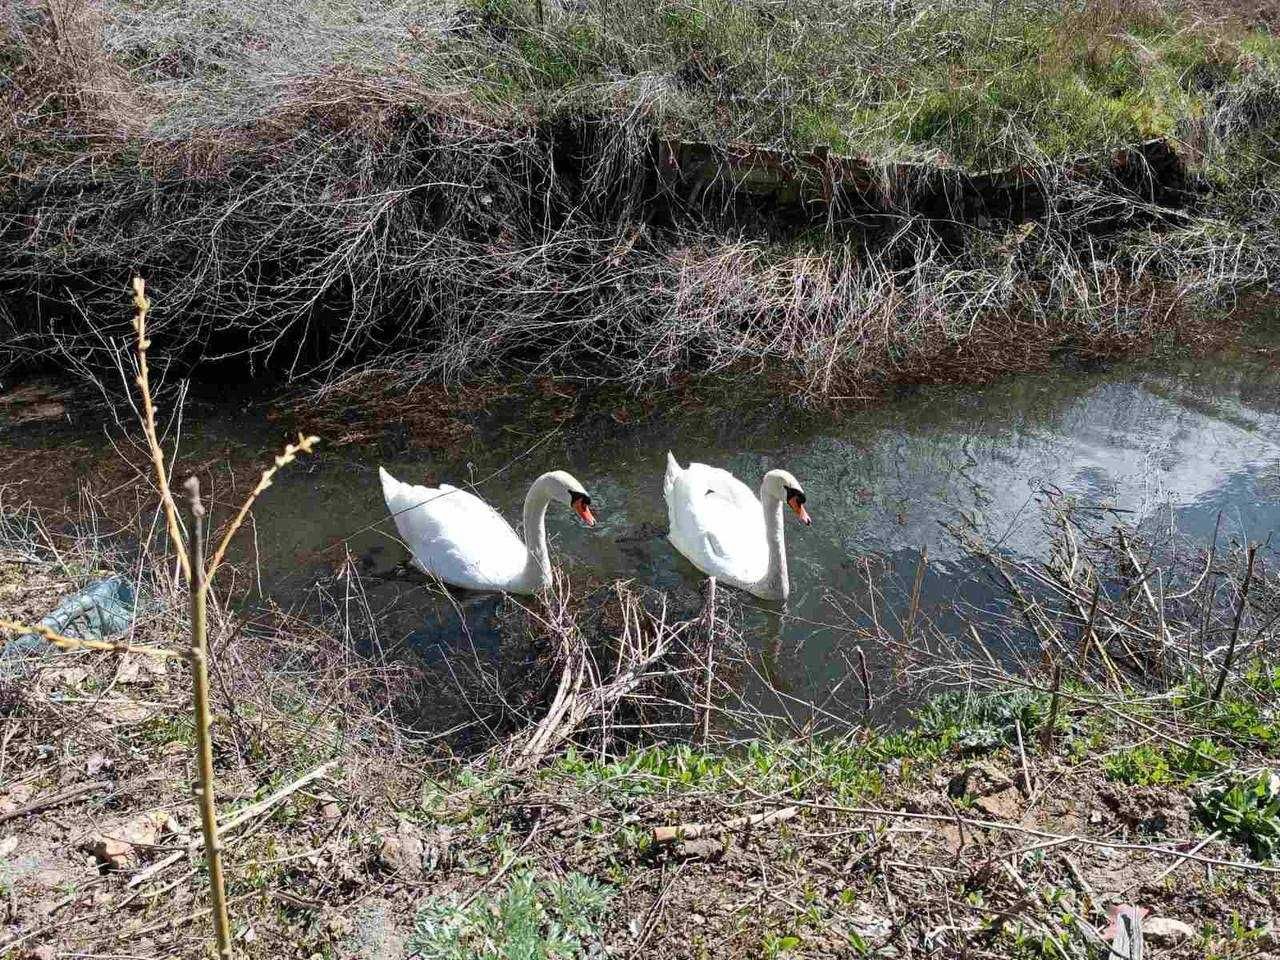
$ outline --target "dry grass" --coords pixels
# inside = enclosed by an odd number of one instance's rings
[[[877,3],[773,5],[595,5],[553,12],[537,26],[531,5],[497,3],[436,8],[369,2],[355,7],[308,0],[251,9],[229,0],[190,5],[115,2],[94,7],[58,2],[61,29],[29,2],[10,13],[3,55],[16,65],[1,148],[0,275],[12,359],[62,353],[91,363],[110,334],[121,271],[140,268],[153,279],[157,349],[185,360],[226,356],[332,385],[356,366],[399,388],[445,379],[535,371],[642,384],[686,368],[716,372],[747,363],[786,369],[803,393],[864,394],[882,380],[928,376],[948,349],[970,357],[970,377],[1000,371],[999,350],[1028,338],[1100,347],[1168,340],[1192,311],[1228,307],[1239,290],[1274,281],[1276,51],[1267,37],[1178,21],[1157,7],[1102,5],[1077,14],[1038,4],[934,6],[896,13]],[[722,172],[689,197],[660,187],[652,153],[659,135],[869,153],[873,161],[958,159],[970,168],[1015,163],[1047,192],[1048,209],[1025,223],[988,219],[961,203],[944,216],[916,211],[908,183],[876,217],[836,205],[781,219]],[[1153,134],[1172,136],[1215,195],[1153,200],[1133,185],[1060,165],[1078,152],[1095,155]],[[1102,35],[1077,29],[1079,17],[1112,25]]]

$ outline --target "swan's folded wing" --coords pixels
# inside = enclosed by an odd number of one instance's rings
[[[450,583],[475,589],[501,589],[524,570],[528,552],[509,524],[489,505],[469,492],[442,483],[438,489],[401,483],[395,497],[388,495],[387,504],[395,516],[397,529],[423,569]]]
[[[706,573],[743,584],[757,582],[767,571],[768,555],[762,514],[759,502],[743,484],[726,471],[701,464],[691,464],[677,480],[671,520],[676,546]]]
[[[704,495],[703,507],[699,512],[706,550],[722,571],[719,575],[741,583],[754,583],[765,576],[768,566],[768,553],[762,514],[758,502],[746,508],[718,491]]]

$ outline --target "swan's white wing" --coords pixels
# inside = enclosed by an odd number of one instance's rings
[[[490,505],[468,492],[443,483],[437,488],[402,483],[380,468],[386,503],[401,536],[422,568],[450,584],[476,590],[512,590],[526,569],[528,554],[525,546],[508,523]]]
[[[765,576],[768,568],[768,553],[762,510],[758,499],[744,484],[727,471],[692,462],[688,468],[674,477],[668,497],[671,543],[705,573],[739,585],[756,583]]]

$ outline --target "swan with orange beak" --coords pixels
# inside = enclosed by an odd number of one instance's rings
[[[728,471],[695,462],[683,469],[669,452],[664,487],[670,522],[669,542],[700,571],[766,600],[786,601],[790,588],[783,528],[783,506],[784,502],[805,526],[812,524],[803,487],[793,474],[781,469],[769,470],[761,481],[759,497]]]
[[[596,521],[591,508],[591,499],[582,484],[566,471],[551,471],[536,478],[525,498],[522,523],[527,542],[522,542],[510,525],[496,510],[475,495],[444,483],[435,488],[401,482],[380,467],[384,499],[400,535],[419,568],[451,585],[473,590],[531,594],[550,586],[552,577],[545,522],[548,505],[554,501],[568,504],[583,522],[592,527]]]

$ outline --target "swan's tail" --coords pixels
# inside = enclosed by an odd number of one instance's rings
[[[383,467],[379,465],[379,473],[385,502],[389,510],[393,513],[398,509],[392,503],[400,498],[404,484],[395,478]]]
[[[668,499],[670,498],[676,480],[683,471],[683,469],[670,451],[667,452],[667,465],[663,485],[664,497]]]

